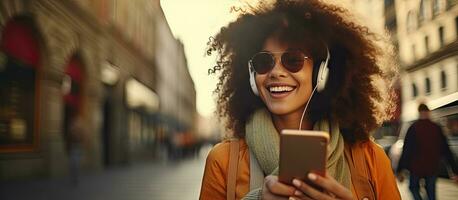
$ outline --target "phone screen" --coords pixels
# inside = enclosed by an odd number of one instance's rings
[[[307,177],[307,174],[311,172],[324,176],[326,172],[326,158],[327,146],[329,138],[329,134],[327,132],[317,131],[295,130],[283,130],[280,137],[280,152],[279,175],[279,181],[292,186],[292,180],[295,178],[299,179],[313,186],[318,187],[310,182]]]

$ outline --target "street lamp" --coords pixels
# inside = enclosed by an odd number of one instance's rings
[[[72,81],[71,77],[67,74],[66,74],[63,76],[61,88],[63,95],[68,95],[71,91],[71,87]]]
[[[118,68],[118,67],[107,61],[104,61],[106,62],[102,65],[101,72],[101,81],[106,84],[110,86],[114,86],[119,80],[120,72]]]

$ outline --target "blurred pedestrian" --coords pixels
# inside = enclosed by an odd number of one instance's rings
[[[81,116],[77,115],[71,119],[69,127],[69,151],[68,149],[69,157],[69,164],[70,176],[72,184],[76,186],[79,182],[80,171],[82,156],[83,155],[82,148],[85,130],[84,125],[83,119]]]
[[[423,103],[418,106],[419,119],[410,126],[405,137],[403,149],[397,170],[398,178],[401,182],[404,180],[406,170],[410,171],[409,178],[409,188],[415,200],[421,200],[422,198],[420,194],[420,180],[424,178],[426,192],[429,200],[436,200],[436,184],[437,176],[442,158],[446,158],[454,173],[457,174],[458,170],[454,157],[450,149],[446,138],[441,127],[430,120],[430,110],[426,104]],[[458,180],[454,174],[451,179]]]
[[[357,24],[350,18],[351,14],[343,8],[317,0],[279,0],[274,2],[268,1],[260,1],[259,5],[240,9],[241,13],[237,20],[222,28],[209,44],[209,53],[216,52],[219,58],[217,65],[209,71],[220,71],[219,83],[216,88],[219,117],[226,121],[227,127],[235,140],[221,142],[212,149],[207,158],[200,195],[201,200],[242,199],[371,199],[394,200],[400,199],[395,177],[391,169],[390,162],[382,148],[371,140],[370,133],[379,126],[382,121],[391,117],[386,111],[393,108],[388,88],[396,72],[396,65],[388,64],[390,56],[390,48],[385,48],[383,38],[369,31],[366,27]],[[302,180],[296,179],[290,183],[278,182],[279,148],[279,133],[285,129],[321,130],[330,134],[327,158],[326,175],[322,176],[315,173],[309,173],[304,177],[324,189],[316,190]],[[300,151],[294,157],[312,162],[317,162],[307,157],[301,157]]]

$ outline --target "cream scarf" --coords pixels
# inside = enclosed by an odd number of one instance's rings
[[[278,175],[279,151],[279,134],[274,126],[270,113],[265,109],[259,109],[254,113],[252,118],[247,123],[245,127],[246,133],[245,138],[250,150],[253,152],[264,174]],[[333,122],[331,131],[327,120],[316,122],[313,129],[323,131],[330,133],[330,141],[328,146],[327,165],[327,174],[333,177],[347,188],[350,188],[351,182],[351,177],[349,168],[344,155],[344,141],[339,130],[339,126]],[[261,188],[259,188],[249,192],[243,199],[259,199],[259,195],[261,194]]]

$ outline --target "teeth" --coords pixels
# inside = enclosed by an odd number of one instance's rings
[[[270,87],[269,90],[271,92],[288,92],[293,90],[295,88],[288,86],[272,86],[274,87]]]

